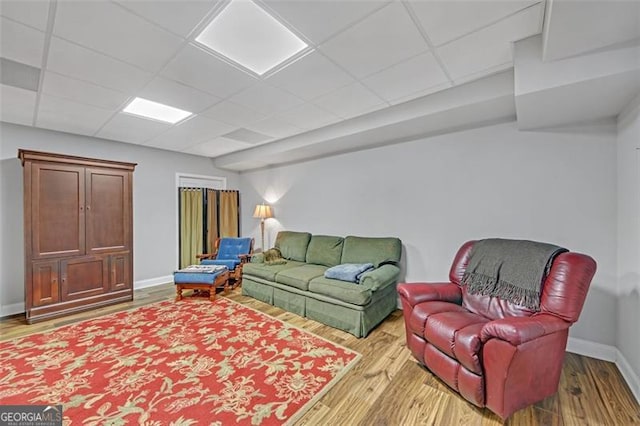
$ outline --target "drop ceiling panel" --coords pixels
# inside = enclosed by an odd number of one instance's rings
[[[305,1],[287,0],[264,0],[267,7],[274,11],[301,33],[317,44],[321,42],[388,3],[388,1],[350,1],[328,0],[309,0]]]
[[[42,61],[44,46],[45,34],[42,32],[10,20],[5,18],[0,18],[0,56],[38,68],[42,68]]]
[[[53,31],[56,35],[150,71],[157,72],[174,54],[184,40],[136,16],[114,3],[101,1],[89,1],[83,2],[63,1],[58,3],[55,23]]]
[[[257,80],[248,74],[218,59],[212,55],[192,45],[188,45],[173,59],[161,73],[164,76],[209,93],[221,98],[225,98],[255,83]]]
[[[428,50],[428,46],[407,12],[401,3],[394,3],[387,6],[323,44],[319,47],[325,54],[359,78],[365,77],[424,51]]]
[[[303,132],[304,130],[289,123],[283,121],[274,117],[270,117],[248,125],[246,127],[251,130],[278,138],[282,138]]]
[[[303,102],[301,99],[289,93],[263,82],[262,82],[242,91],[230,98],[232,102],[239,104],[248,108],[252,108],[264,114],[272,114],[280,112],[302,104]]]
[[[438,46],[498,21],[539,1],[539,0],[496,0],[446,1],[432,1],[410,0],[408,1],[433,44]]]
[[[447,77],[431,52],[426,52],[403,62],[386,69],[369,77],[363,81],[369,88],[385,100],[390,101],[400,98],[404,98],[411,97],[412,93],[419,97],[420,92],[432,87],[441,85],[448,82]]]
[[[316,99],[313,103],[330,112],[340,117],[345,119],[353,117],[388,106],[383,100],[359,83],[355,83],[337,90],[329,94]]]
[[[113,113],[113,111],[75,102],[60,98],[48,95],[41,95],[36,124],[37,128],[38,127],[85,135],[93,135],[107,120]]]
[[[337,88],[347,85],[355,81],[352,77],[321,54],[317,52],[313,52],[280,71],[268,79],[269,83],[286,90],[296,95],[305,100],[310,100],[322,95],[326,94]]]
[[[46,71],[43,83],[42,93],[82,103],[112,110],[121,107],[128,98],[128,94],[111,89],[62,75],[51,71]]]
[[[151,74],[125,63],[58,38],[52,37],[47,65],[47,69],[54,71],[58,73],[117,90],[133,93],[141,88],[151,78]]]
[[[0,85],[0,121],[26,125],[31,125],[33,121],[33,117],[35,109],[36,97],[36,92],[5,85]]]
[[[245,143],[224,138],[217,138],[212,140],[196,145],[185,150],[185,152],[197,155],[201,155],[213,157],[236,151],[249,148],[255,146],[248,143]]]
[[[177,82],[160,77],[156,77],[143,89],[139,92],[138,96],[144,98],[188,111],[197,113],[220,101],[220,98]]]
[[[491,70],[504,64],[511,67],[513,62],[512,47],[512,42],[540,33],[541,29],[543,9],[541,3],[515,14],[508,18],[474,33],[456,40],[436,49],[453,80],[461,79],[468,75],[474,74],[475,77],[481,77],[483,70]]]
[[[201,116],[196,116],[176,125],[166,132],[148,141],[146,144],[151,146],[173,150],[182,150],[212,138],[231,131],[236,128],[223,123]]]
[[[215,4],[217,0],[164,0],[160,1],[138,0],[117,0],[120,5],[178,35],[185,39]]]
[[[256,122],[266,117],[266,114],[261,113],[237,104],[227,100],[221,102],[202,112],[203,115],[216,120],[227,123],[234,126],[243,126],[250,123]]]
[[[277,118],[290,123],[296,126],[307,130],[325,126],[337,122],[342,119],[312,104],[306,103],[302,105],[277,115]]]
[[[108,122],[95,136],[99,137],[138,144],[142,144],[146,141],[155,137],[169,129],[171,125],[152,120],[137,117],[124,113],[119,113]]]
[[[27,25],[43,31],[46,29],[49,7],[49,0],[2,0],[0,3],[0,15],[4,16]]]

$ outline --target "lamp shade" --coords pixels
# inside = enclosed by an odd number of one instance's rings
[[[268,218],[272,218],[273,216],[271,208],[269,205],[262,204],[258,204],[255,208],[253,215],[254,218],[259,218],[263,219]]]

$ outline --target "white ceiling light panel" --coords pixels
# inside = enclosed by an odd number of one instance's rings
[[[174,124],[192,115],[193,113],[176,108],[141,98],[136,98],[124,108],[123,112],[173,124]]]
[[[225,7],[194,40],[258,75],[262,75],[306,49],[308,45],[281,23],[254,3],[250,1],[234,0]]]

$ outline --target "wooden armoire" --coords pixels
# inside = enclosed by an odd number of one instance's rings
[[[135,164],[24,150],[19,150],[18,154],[24,169],[24,199],[26,319],[28,323],[133,299],[133,259],[132,180]]]

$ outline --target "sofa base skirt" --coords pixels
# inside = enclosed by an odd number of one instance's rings
[[[353,305],[337,300],[333,301],[326,296],[312,293],[275,283],[268,283],[261,279],[245,275],[243,279],[242,294],[281,308],[288,311],[350,333],[357,337],[365,337],[376,326],[397,308],[396,288],[394,284],[379,290],[373,294],[372,300],[365,306]]]

